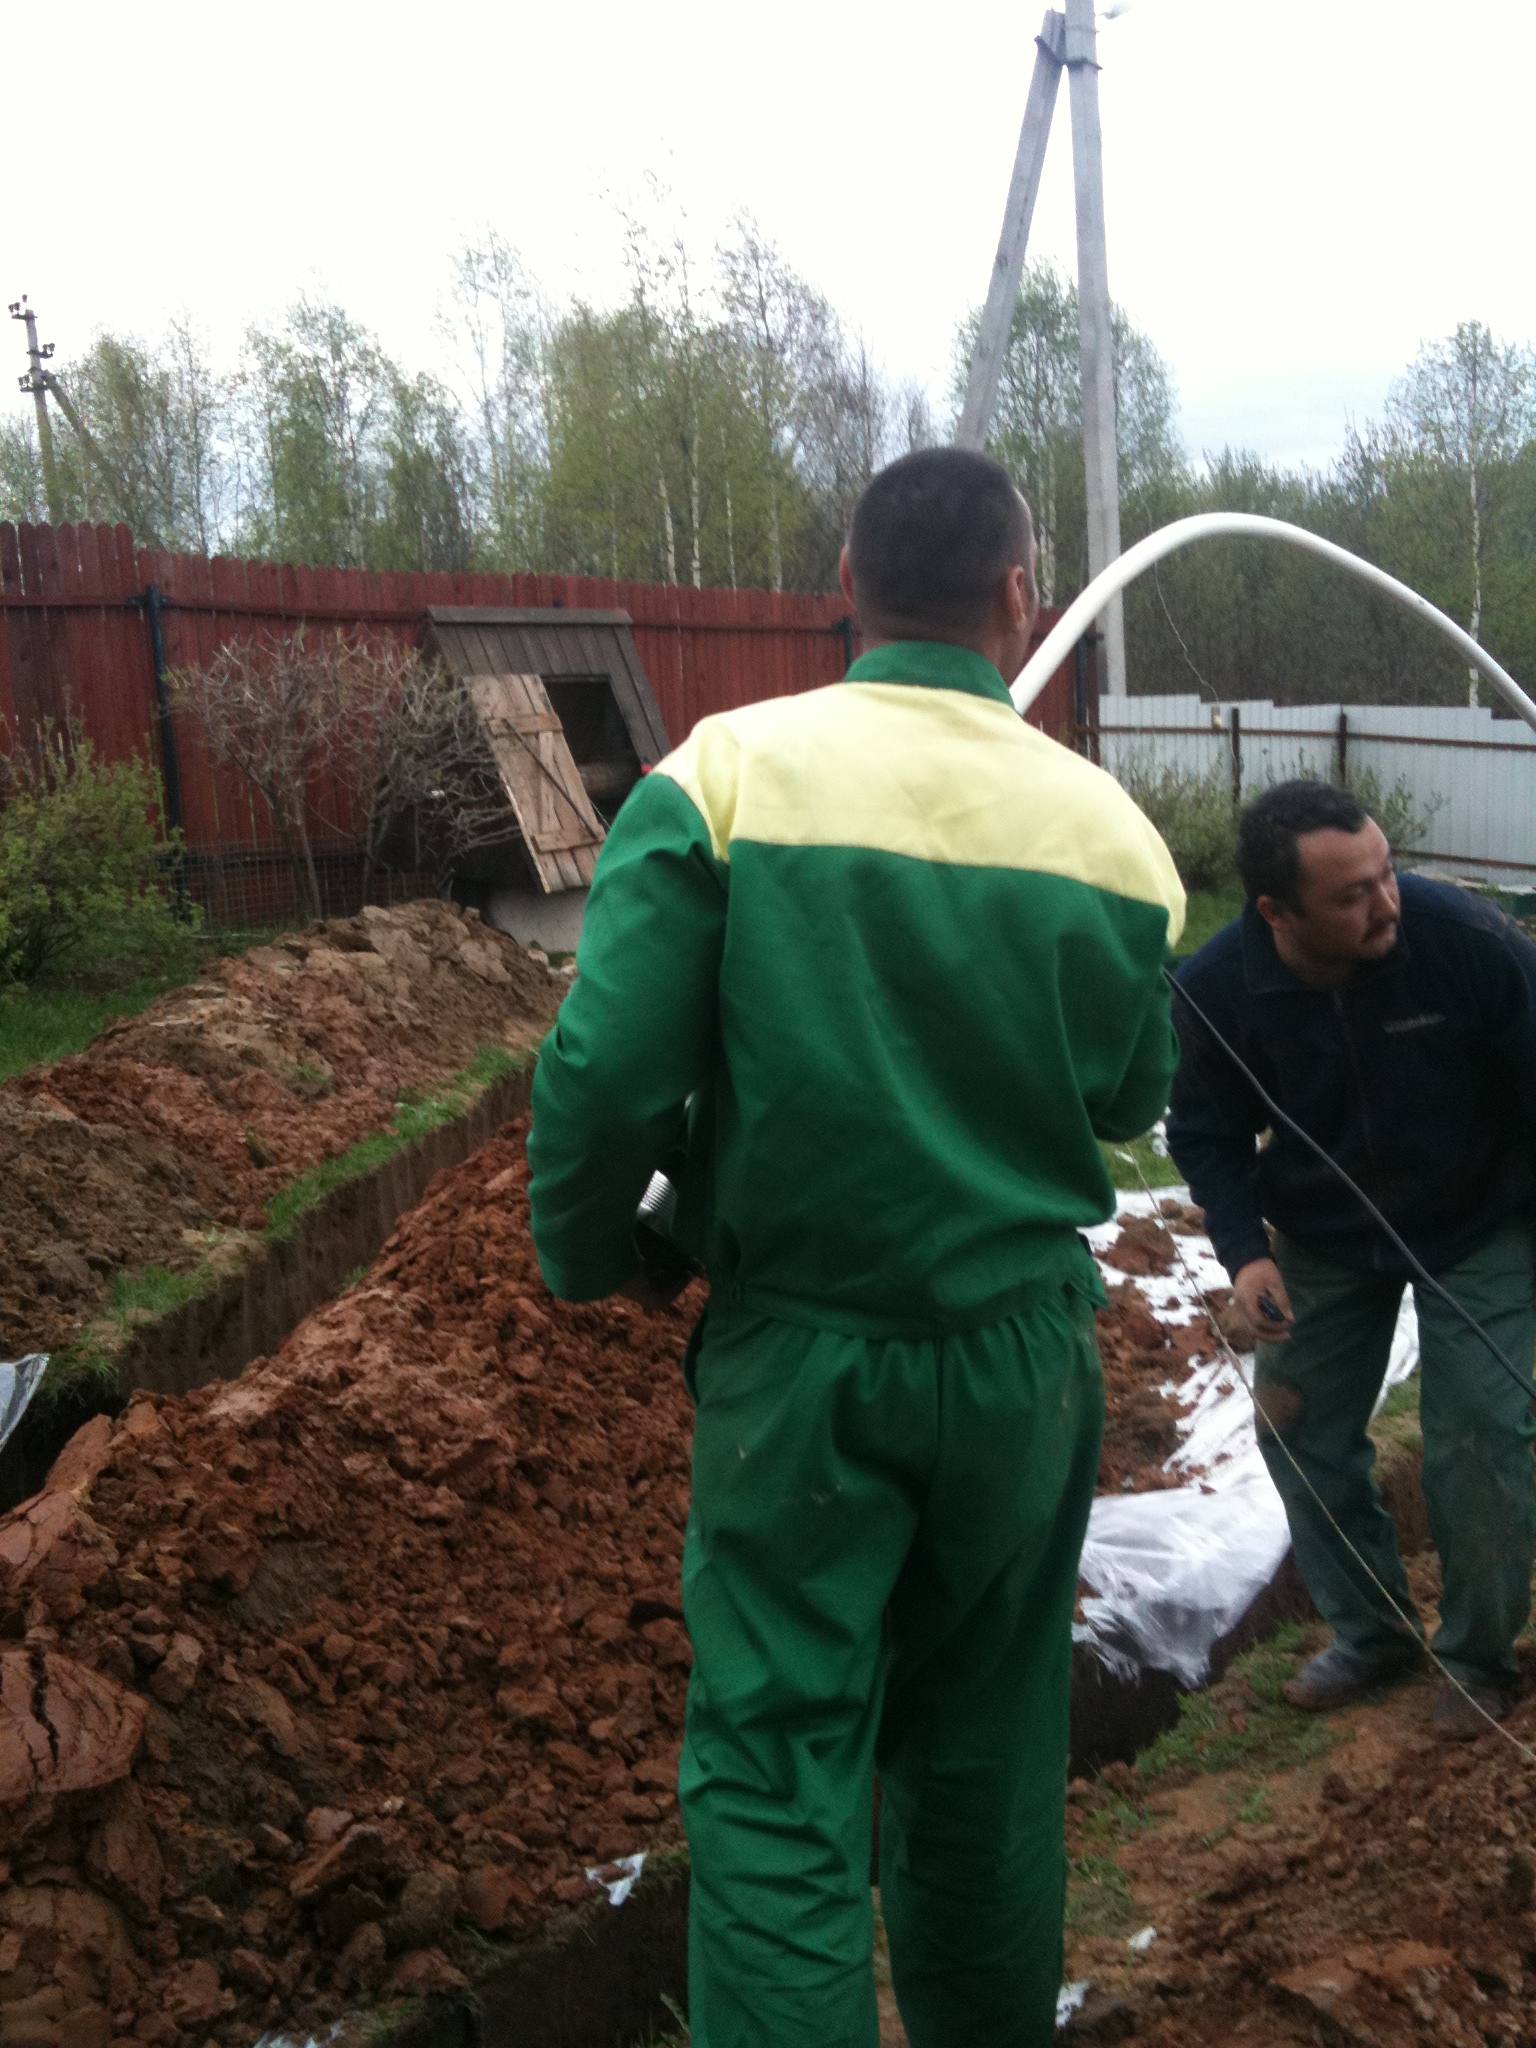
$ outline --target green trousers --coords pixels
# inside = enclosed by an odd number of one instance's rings
[[[870,1864],[873,1774],[882,1784],[880,1885],[896,1996],[914,2048],[1049,2048],[1061,1970],[1071,1628],[1079,1554],[1095,1480],[1104,1406],[1091,1303],[1077,1291],[1045,1285],[1024,1313],[988,1328],[932,1341],[869,1338],[801,1327],[739,1308],[710,1309],[696,1358],[693,1502],[683,1561],[684,1606],[695,1655],[679,1784],[692,1861],[689,2003],[694,2048],[877,2048]]]
[[[1415,1291],[1420,1334],[1423,1482],[1432,1536],[1443,1567],[1436,1654],[1461,1682],[1503,1685],[1517,1677],[1513,1643],[1528,1617],[1536,1529],[1531,1402],[1446,1304],[1422,1288]],[[1415,1613],[1393,1526],[1373,1478],[1374,1450],[1366,1431],[1387,1365],[1404,1283],[1342,1268],[1284,1239],[1276,1253],[1297,1320],[1288,1343],[1257,1347],[1256,1397],[1289,1451],[1372,1572],[1411,1617]],[[1403,1647],[1404,1628],[1338,1538],[1268,1429],[1259,1435],[1268,1467],[1285,1504],[1298,1567],[1335,1640],[1367,1661],[1390,1656]],[[1531,1233],[1512,1223],[1461,1264],[1436,1277],[1486,1329],[1514,1365],[1530,1376],[1536,1344]]]

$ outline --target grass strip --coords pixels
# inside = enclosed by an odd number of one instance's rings
[[[1142,1180],[1137,1171],[1138,1163],[1148,1186],[1154,1189],[1182,1185],[1183,1178],[1167,1150],[1156,1152],[1152,1135],[1148,1134],[1125,1143],[1101,1142],[1100,1148],[1113,1185],[1120,1191],[1142,1192]]]
[[[471,1063],[429,1094],[398,1103],[389,1128],[368,1135],[343,1154],[319,1163],[274,1195],[267,1204],[265,1237],[274,1242],[290,1237],[301,1218],[336,1189],[369,1174],[440,1127],[462,1115],[485,1088],[521,1068],[522,1059],[501,1045],[482,1044]]]
[[[463,1113],[486,1087],[522,1067],[522,1058],[500,1045],[484,1044],[467,1066],[429,1093],[398,1104],[390,1128],[369,1135],[344,1154],[321,1163],[279,1191],[268,1201],[265,1239],[270,1243],[290,1237],[302,1218],[336,1188],[360,1178]],[[74,1344],[55,1354],[33,1399],[36,1404],[55,1397],[83,1374],[115,1384],[119,1344],[135,1327],[155,1321],[215,1289],[233,1268],[228,1259],[205,1258],[185,1273],[151,1265],[134,1274],[117,1274],[104,1312]],[[115,1323],[119,1342],[104,1337],[103,1324]],[[364,1266],[349,1275],[342,1291],[362,1278]]]
[[[1282,1626],[1272,1639],[1236,1660],[1219,1687],[1182,1696],[1177,1725],[1157,1738],[1136,1760],[1135,1769],[1147,1783],[1176,1774],[1181,1777],[1253,1768],[1268,1776],[1295,1768],[1327,1752],[1338,1739],[1325,1716],[1303,1714],[1280,1698],[1280,1686],[1294,1673],[1304,1640],[1301,1625],[1293,1623]],[[1241,1698],[1241,1707],[1234,1711],[1234,1693]]]
[[[1065,1924],[1068,1931],[1085,1936],[1123,1934],[1131,1925],[1138,1912],[1121,1868],[1113,1857],[1085,1854],[1068,1858]]]

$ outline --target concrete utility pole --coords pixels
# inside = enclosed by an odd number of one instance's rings
[[[46,395],[54,380],[42,365],[54,354],[53,343],[40,348],[35,313],[24,296],[9,306],[10,317],[25,322],[29,360],[29,372],[18,380],[19,390],[33,394],[37,421],[40,455],[50,524],[56,527],[62,523],[63,513],[54,456],[51,422],[48,414]]]
[[[1065,19],[1060,12],[1048,11],[1044,17],[1005,210],[1004,220],[970,368],[962,416],[954,439],[957,447],[983,451],[993,411],[1019,291],[1065,52]]]
[[[1069,71],[1077,235],[1081,394],[1087,501],[1088,564],[1090,580],[1120,554],[1117,445],[1113,350],[1106,252],[1094,0],[1066,0],[1066,64]],[[1104,688],[1112,698],[1127,695],[1123,603],[1117,592],[1099,619],[1105,650]]]

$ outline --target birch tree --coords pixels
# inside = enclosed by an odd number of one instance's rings
[[[1485,569],[1491,537],[1504,505],[1509,471],[1536,429],[1536,360],[1529,349],[1497,342],[1488,327],[1476,321],[1460,323],[1451,337],[1425,347],[1388,397],[1387,428],[1407,450],[1459,479],[1465,513],[1464,544],[1470,577],[1469,634],[1482,641]],[[1469,668],[1468,704],[1479,703],[1479,675]]]

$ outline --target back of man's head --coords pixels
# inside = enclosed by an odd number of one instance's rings
[[[1300,889],[1303,859],[1297,841],[1310,833],[1329,830],[1355,834],[1367,823],[1368,813],[1349,789],[1310,780],[1295,780],[1271,787],[1247,805],[1240,816],[1236,863],[1248,900],[1255,904],[1262,895],[1299,912],[1302,908]]]
[[[874,477],[855,505],[848,537],[848,560],[857,606],[866,635],[889,639],[934,637],[964,639],[982,630],[1008,571],[1021,563],[1032,580],[1030,514],[1006,470],[986,456],[952,447],[920,449],[894,462]]]

